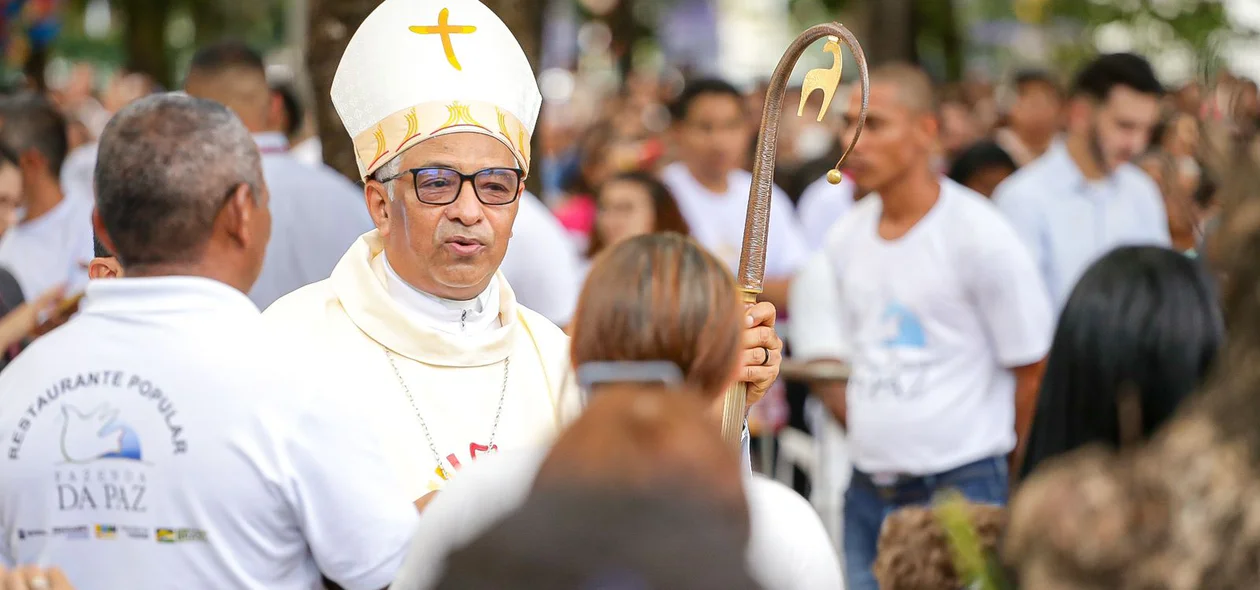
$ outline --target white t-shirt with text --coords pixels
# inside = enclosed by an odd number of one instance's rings
[[[1054,327],[1051,306],[1032,259],[1008,223],[988,200],[956,183],[942,179],[938,202],[906,235],[891,241],[877,235],[883,203],[877,194],[864,199],[831,231],[825,250],[839,285],[839,333],[845,341],[835,349],[848,351],[851,373],[847,391],[847,421],[852,461],[863,472],[922,475],[940,473],[983,458],[1008,454],[1015,446],[1013,368],[1038,362],[1048,351]]]
[[[77,588],[308,590],[319,586],[322,574],[348,590],[375,590],[389,585],[399,567],[418,516],[410,498],[404,498],[359,411],[316,354],[266,331],[255,306],[241,292],[213,280],[189,277],[103,279],[89,284],[80,314],[27,349],[0,376],[0,565],[59,565]]]

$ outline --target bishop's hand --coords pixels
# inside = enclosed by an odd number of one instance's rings
[[[741,367],[738,374],[738,380],[747,383],[746,396],[746,408],[749,408],[762,399],[778,377],[782,358],[783,345],[774,328],[777,312],[773,304],[765,301],[747,306],[740,361]]]

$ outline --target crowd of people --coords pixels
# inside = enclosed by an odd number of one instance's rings
[[[198,50],[177,93],[162,91],[140,74],[119,75],[98,92],[82,68],[53,90],[0,97],[0,441],[0,588],[705,588],[951,590],[962,588],[1254,589],[1253,494],[1260,485],[1252,336],[1260,223],[1251,195],[1260,179],[1251,148],[1260,112],[1255,83],[1228,75],[1170,90],[1141,55],[1102,54],[1068,77],[1030,69],[1001,84],[939,85],[914,64],[882,64],[871,71],[867,110],[856,84],[839,88],[828,112],[783,115],[759,303],[743,305],[733,275],[743,248],[753,149],[766,92],[711,78],[681,81],[635,73],[616,91],[543,99],[531,65],[507,27],[479,1],[384,0],[353,34],[331,87],[332,102],[355,149],[353,181],[323,164],[302,103],[249,46],[225,41]],[[828,458],[807,496],[752,468],[753,438],[788,424],[813,431]],[[745,387],[743,444],[722,438],[718,423],[734,383]],[[866,119],[838,185],[826,174]],[[823,495],[842,507],[837,530],[815,510]],[[424,76],[391,70],[402,56]]]

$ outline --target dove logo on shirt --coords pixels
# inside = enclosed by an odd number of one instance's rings
[[[92,410],[85,412],[69,404],[63,404],[62,409],[63,425],[61,439],[62,454],[66,461],[72,463],[88,463],[102,459],[119,459],[137,461],[141,461],[141,451],[139,438],[132,428],[118,419],[119,410],[113,408],[108,404],[102,404]]]
[[[891,335],[883,341],[883,345],[888,348],[900,347],[905,348],[926,348],[926,340],[923,328],[917,316],[905,306],[896,301],[889,301],[881,317],[884,325],[892,328]]]

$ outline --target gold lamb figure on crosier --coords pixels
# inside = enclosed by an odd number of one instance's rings
[[[841,48],[838,37],[829,36],[823,49],[825,52],[833,54],[833,64],[829,69],[819,68],[807,72],[802,86],[800,103],[797,116],[803,116],[804,110],[808,100],[815,90],[823,91],[823,100],[816,120],[821,122],[828,110],[841,79],[843,60]]]

